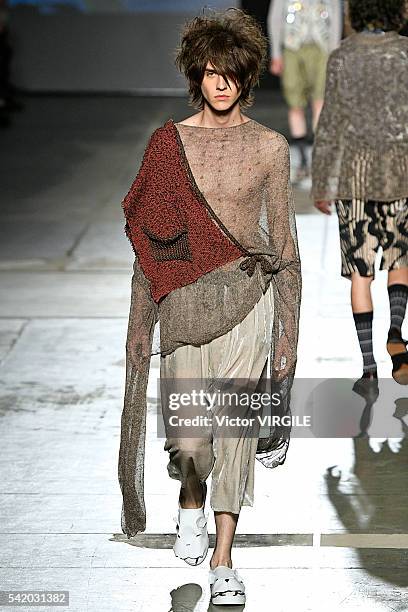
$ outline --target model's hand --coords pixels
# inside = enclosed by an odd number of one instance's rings
[[[315,201],[314,206],[323,213],[326,214],[331,215],[331,203],[333,203],[329,200],[319,200]]]
[[[279,58],[273,58],[270,62],[269,69],[272,74],[276,76],[281,76],[281,75],[283,71],[283,61],[282,57],[277,57]]]

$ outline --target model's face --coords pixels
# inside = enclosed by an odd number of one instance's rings
[[[214,110],[223,111],[229,110],[239,98],[241,93],[241,88],[237,88],[237,87],[231,78],[229,78],[229,86],[223,76],[219,75],[214,68],[211,62],[207,62],[201,87],[202,93],[206,101]]]

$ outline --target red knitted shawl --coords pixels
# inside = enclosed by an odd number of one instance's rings
[[[249,253],[230,233],[215,214],[198,188],[190,168],[179,133],[170,119],[153,133],[144,154],[140,170],[122,204],[126,220],[125,231],[139,260],[140,265],[145,275],[150,280],[152,298],[156,302],[173,290],[193,282],[206,273],[218,267]],[[253,264],[245,261],[241,269],[248,269],[247,273],[253,272]]]

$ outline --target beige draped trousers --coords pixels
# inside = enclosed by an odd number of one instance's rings
[[[259,428],[259,422],[256,418],[250,434],[245,436],[245,428],[241,428],[239,436],[214,436],[212,426],[200,429],[200,437],[170,437],[164,417],[167,438],[164,447],[170,457],[167,469],[170,477],[179,480],[184,487],[188,476],[194,473],[200,481],[205,482],[211,472],[212,477],[210,503],[212,510],[239,514],[242,505],[252,506],[254,501],[254,470]],[[208,343],[198,346],[187,344],[160,358],[160,380],[189,379],[241,379],[248,380],[248,388],[255,381],[262,380],[267,374],[267,361],[272,339],[272,332],[274,313],[273,290],[271,282],[267,290],[244,319],[229,331]],[[240,407],[239,417],[257,417],[249,406],[245,415]],[[212,409],[212,418],[223,409],[216,405]],[[167,405],[163,405],[163,395],[162,404],[163,414],[166,414]],[[233,415],[229,407],[229,415]]]

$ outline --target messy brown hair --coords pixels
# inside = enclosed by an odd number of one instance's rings
[[[254,103],[254,97],[252,91],[253,87],[259,83],[259,78],[265,67],[267,57],[268,43],[259,24],[254,17],[237,8],[229,8],[224,11],[215,11],[210,9],[210,15],[198,16],[186,23],[182,32],[180,44],[176,49],[175,62],[176,66],[186,77],[189,85],[190,105],[201,110],[204,106],[204,100],[201,89],[207,62],[210,61],[217,73],[223,76],[229,85],[228,77],[232,80],[238,88],[242,88],[239,103],[242,108],[248,108]]]

